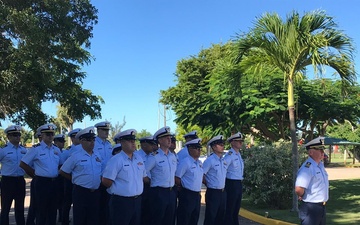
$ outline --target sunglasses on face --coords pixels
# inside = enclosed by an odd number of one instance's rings
[[[50,132],[46,132],[45,135],[49,137],[52,136],[54,136],[54,133]]]
[[[11,133],[13,134],[9,134],[9,136],[17,137],[21,137],[21,133]]]

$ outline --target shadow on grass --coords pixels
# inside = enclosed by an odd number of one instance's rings
[[[329,200],[326,205],[327,213],[327,225],[351,225],[360,224],[360,218],[359,214],[360,204],[360,179],[354,179],[348,180],[336,180],[330,181],[330,185]],[[268,208],[268,206],[259,204],[257,205],[253,204],[246,195],[243,195],[242,207],[263,217],[267,211],[271,218],[296,224],[299,224],[299,221],[297,212],[293,212],[289,209],[283,210],[279,210]]]

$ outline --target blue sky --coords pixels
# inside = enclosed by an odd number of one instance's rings
[[[325,10],[327,14],[333,16],[342,30],[352,38],[358,49],[360,44],[360,35],[358,31],[360,16],[357,0],[349,0],[345,1],[333,0],[322,1],[318,0],[251,0],[247,1],[233,0],[180,0],[152,0],[148,1],[144,0],[96,0],[91,1],[99,11],[99,23],[95,26],[91,49],[89,50],[96,60],[83,69],[87,72],[87,77],[84,81],[83,87],[104,98],[105,103],[102,107],[102,119],[91,121],[86,117],[82,123],[75,123],[76,127],[90,126],[100,121],[107,120],[114,124],[121,123],[125,116],[126,124],[124,129],[136,128],[140,132],[143,128],[152,133],[164,125],[163,108],[158,102],[160,95],[160,90],[165,90],[172,86],[176,85],[174,74],[176,70],[177,61],[197,54],[201,49],[208,48],[213,44],[224,43],[231,39],[238,33],[247,32],[256,18],[267,12],[275,12],[284,17],[294,9],[302,14],[305,12],[320,9]],[[176,118],[174,112],[166,112],[167,124],[175,132],[176,124],[172,121]],[[56,109],[55,104],[45,104],[43,108],[46,113],[55,115]],[[357,68],[359,68],[359,57],[355,58]]]

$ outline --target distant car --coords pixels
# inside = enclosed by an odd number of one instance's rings
[[[323,161],[325,166],[327,166],[330,162],[329,161],[329,157],[327,153],[324,153],[324,156]]]

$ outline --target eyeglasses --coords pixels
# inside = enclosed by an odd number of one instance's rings
[[[49,137],[52,136],[54,136],[54,133],[52,132],[45,132],[45,135]]]
[[[21,133],[13,133],[9,134],[9,136],[17,137],[21,137]]]

